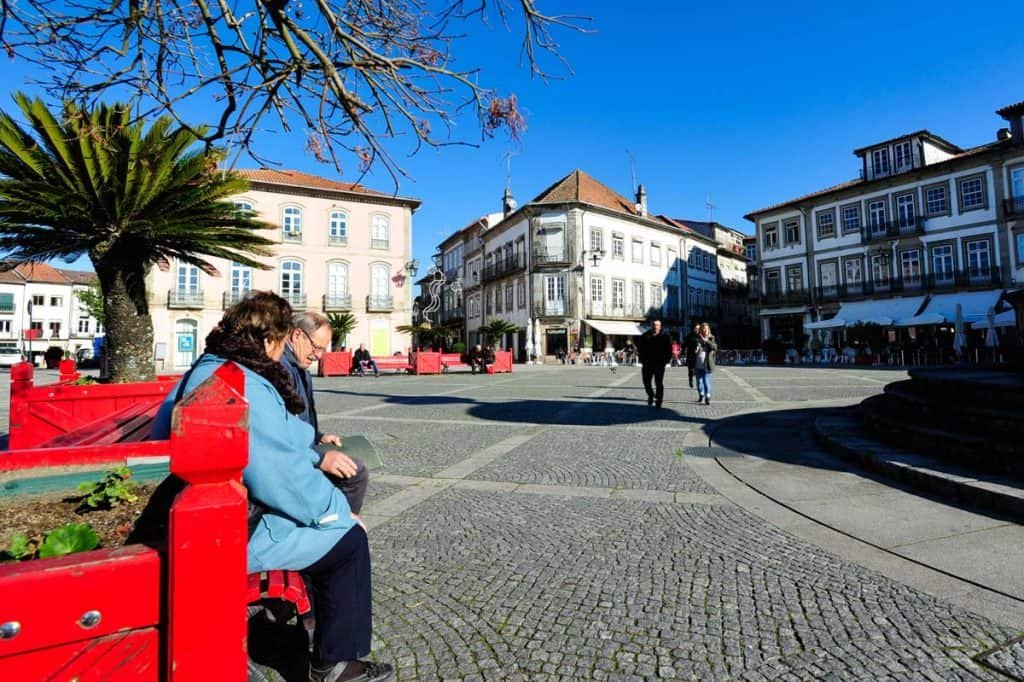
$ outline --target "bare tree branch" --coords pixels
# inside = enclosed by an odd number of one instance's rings
[[[339,170],[353,159],[360,174],[378,162],[397,180],[404,172],[391,150],[394,139],[407,138],[413,154],[424,145],[472,144],[474,140],[454,137],[455,118],[472,111],[483,137],[505,128],[515,139],[526,126],[515,96],[481,84],[476,68],[456,68],[456,49],[475,23],[498,21],[507,29],[518,21],[522,35],[520,58],[535,78],[546,79],[572,73],[554,37],[557,32],[587,32],[588,17],[543,13],[535,0],[451,0],[441,6],[427,0],[250,0],[0,0],[0,44],[10,57],[45,67],[42,84],[50,95],[90,105],[103,98],[133,98],[132,106],[141,118],[168,113],[179,124],[198,134],[186,120],[198,101],[209,114],[203,140],[208,146],[223,139],[241,145],[252,158],[260,160],[256,132],[270,128],[306,130],[308,152]],[[552,59],[558,74],[544,67]]]

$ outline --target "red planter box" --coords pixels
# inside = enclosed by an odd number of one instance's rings
[[[335,376],[347,376],[351,373],[352,363],[352,353],[349,351],[325,352],[319,360],[319,370],[318,375],[322,377]]]

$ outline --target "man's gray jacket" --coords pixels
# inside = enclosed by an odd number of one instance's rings
[[[319,430],[312,385],[312,378],[310,372],[299,365],[295,354],[290,344],[286,344],[281,362],[289,371],[298,394],[304,399],[304,411],[296,416],[313,426],[315,434],[314,444],[319,443],[324,434]]]

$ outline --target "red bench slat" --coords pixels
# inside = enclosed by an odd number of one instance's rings
[[[292,571],[275,570],[262,573],[253,573],[248,575],[247,600],[250,604],[265,598],[276,598],[285,600],[295,605],[298,614],[303,615],[310,611],[310,603],[303,578],[298,572]]]
[[[106,442],[104,438],[118,429],[124,424],[152,409],[154,415],[160,403],[152,404],[139,403],[129,405],[113,413],[97,419],[70,432],[61,435],[35,446],[41,448],[64,447],[80,445],[89,445]]]

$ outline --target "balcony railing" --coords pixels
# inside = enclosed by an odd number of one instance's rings
[[[180,308],[199,309],[203,308],[204,302],[204,295],[202,290],[172,290],[168,291],[168,308]]]
[[[588,303],[588,316],[595,318],[631,319],[638,320],[646,319],[648,311],[646,307],[638,305],[614,305],[610,302],[596,301],[592,301]]]
[[[366,308],[367,312],[391,312],[394,308],[392,296],[368,295],[366,298]]]
[[[807,305],[810,301],[810,291],[805,289],[781,291],[773,290],[768,291],[763,294],[762,301],[765,305]]]
[[[222,305],[224,309],[226,309],[240,301],[249,294],[249,290],[239,291],[227,291],[222,296]]]
[[[510,259],[501,259],[496,262],[488,264],[484,269],[482,277],[484,282],[486,282],[514,273],[525,270],[525,254],[519,253],[514,256]]]
[[[333,246],[344,246],[348,244],[348,240],[347,236],[329,235],[328,240],[328,245]]]
[[[881,294],[899,294],[909,292],[938,290],[952,288],[997,287],[1002,285],[1002,273],[999,267],[990,267],[927,274],[894,278],[875,278],[856,283],[844,283],[816,288],[817,300],[823,301],[875,296]]]
[[[549,250],[541,247],[536,247],[533,256],[533,262],[538,265],[563,264],[568,264],[570,261],[568,252],[565,250]]]
[[[389,239],[371,239],[371,249],[385,250],[389,249]]]
[[[455,308],[447,309],[443,309],[440,314],[440,322],[445,323],[454,322],[463,320],[465,317],[464,311],[461,306]]]
[[[862,227],[862,241],[867,242],[892,239],[906,236],[919,235],[924,233],[925,218],[917,217],[912,219],[900,219],[875,225],[867,224]]]
[[[351,310],[352,306],[351,294],[338,294],[332,295],[328,294],[323,296],[323,311],[342,311]]]
[[[302,243],[302,232],[283,231],[283,241],[286,243]]]
[[[1004,200],[1005,211],[1007,215],[1018,216],[1024,215],[1024,196],[1017,196]]]
[[[279,295],[286,299],[293,309],[305,309],[307,298],[305,293],[288,292],[290,293],[280,293]]]

